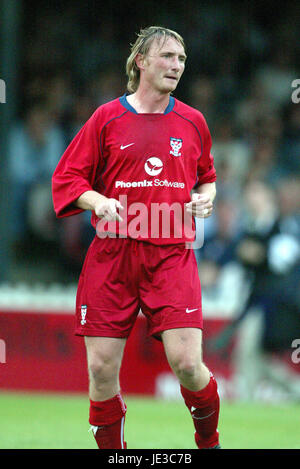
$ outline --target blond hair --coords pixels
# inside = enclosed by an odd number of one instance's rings
[[[131,44],[131,53],[127,59],[126,68],[126,73],[128,77],[127,88],[130,93],[134,93],[137,89],[139,85],[140,77],[140,71],[136,64],[135,58],[139,54],[146,56],[154,39],[158,40],[163,39],[163,45],[167,38],[172,37],[178,42],[185,48],[184,40],[178,33],[170,29],[164,27],[158,26],[151,26],[141,30],[137,35],[138,36],[134,44]]]

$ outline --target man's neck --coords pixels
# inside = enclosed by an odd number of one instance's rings
[[[154,113],[163,114],[165,111],[169,104],[170,94],[165,92],[164,94],[151,91],[144,92],[140,88],[136,92],[128,96],[127,95],[127,100],[131,106],[135,109],[137,113]]]

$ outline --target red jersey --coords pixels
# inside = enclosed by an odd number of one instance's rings
[[[130,106],[125,95],[99,107],[74,138],[63,155],[54,173],[52,183],[54,208],[58,217],[70,216],[82,212],[73,202],[85,191],[94,190],[107,197],[119,200],[125,209],[119,212],[124,222],[101,222],[93,211],[91,221],[100,236],[104,231],[151,242],[155,244],[171,244],[194,241],[194,221],[191,222],[184,209],[186,203],[191,200],[191,190],[201,184],[215,182],[216,174],[211,153],[211,136],[204,117],[200,112],[172,97],[164,114],[139,114]]]

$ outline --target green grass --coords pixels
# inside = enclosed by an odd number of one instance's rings
[[[80,395],[33,394],[0,392],[0,449],[92,449],[96,447],[92,434],[88,432],[88,397]],[[300,449],[300,405],[285,404],[280,405],[228,403],[223,401],[221,409],[219,429],[221,437],[221,444],[224,449]],[[126,420],[125,434],[129,449],[195,449],[193,438],[193,423],[182,401],[165,401],[148,398],[125,397],[128,410]]]

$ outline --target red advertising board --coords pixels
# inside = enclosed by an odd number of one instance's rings
[[[0,362],[0,389],[70,392],[87,392],[88,382],[85,347],[82,338],[74,335],[74,314],[59,312],[43,312],[2,311],[0,315],[0,338],[5,347],[5,355]],[[120,379],[123,392],[129,394],[140,394],[153,395],[172,394],[175,378],[171,371],[164,354],[162,343],[148,336],[146,319],[140,314],[131,335],[127,342],[125,350]],[[204,351],[205,361],[215,374],[228,380],[231,373],[230,362],[228,358],[208,353]],[[205,323],[205,337],[211,336],[224,326],[225,321],[220,319],[207,319]]]

